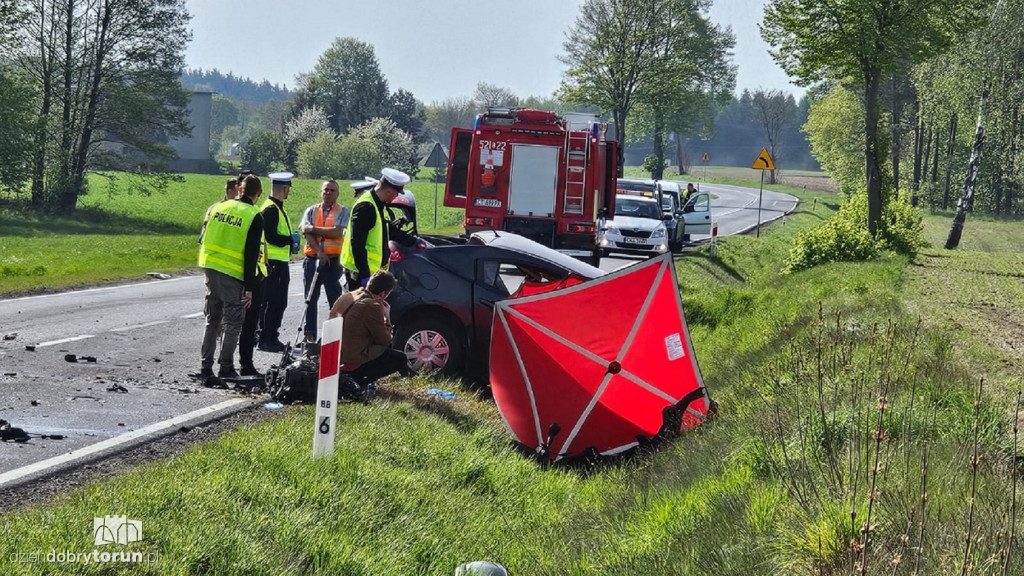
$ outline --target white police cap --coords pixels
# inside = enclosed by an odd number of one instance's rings
[[[381,175],[383,181],[388,184],[398,188],[402,188],[410,182],[411,178],[404,172],[391,168],[382,168]]]
[[[352,182],[350,185],[356,192],[362,192],[373,187],[377,185],[378,180],[366,176],[364,180]]]
[[[291,186],[294,174],[290,172],[276,172],[268,174],[268,177],[273,185],[278,185]]]

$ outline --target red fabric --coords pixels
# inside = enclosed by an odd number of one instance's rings
[[[635,446],[637,435],[656,436],[663,424],[663,410],[704,385],[686,326],[670,256],[663,256],[567,289],[553,290],[497,303],[492,331],[490,366],[491,387],[497,406],[517,441],[533,449],[545,443],[551,423],[557,423],[560,429],[550,447],[552,459],[580,454],[591,447],[602,453],[614,453]],[[707,413],[708,397],[704,394],[683,418],[683,428],[696,426]]]

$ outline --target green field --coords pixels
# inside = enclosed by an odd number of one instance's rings
[[[313,407],[292,406],[165,461],[154,462],[4,515],[0,538],[0,570],[6,574],[451,574],[462,561],[497,560],[518,575],[1020,574],[1024,570],[1017,496],[1022,465],[1015,429],[1024,365],[1024,222],[969,217],[960,249],[942,250],[951,214],[925,216],[929,246],[912,260],[891,254],[872,262],[831,264],[789,275],[778,273],[796,237],[835,212],[839,199],[833,194],[795,191],[803,202],[787,221],[763,228],[760,235],[722,238],[713,257],[705,246],[676,258],[682,301],[706,385],[721,407],[716,419],[628,459],[573,468],[542,466],[516,452],[491,399],[458,383],[425,378],[387,383],[371,404],[342,406],[335,456],[313,461],[309,441]],[[199,216],[219,191],[220,178],[191,177],[167,199],[104,195],[96,186],[78,228],[53,228],[3,215],[4,266],[18,266],[9,256],[40,244],[48,251],[30,267],[79,260],[76,272],[96,267],[94,260],[78,257],[68,235],[97,243],[96,250],[129,254],[163,236],[182,245],[162,270],[189,265]],[[11,554],[36,550],[92,551],[83,521],[116,511],[146,523],[145,540],[121,548],[156,555],[159,562],[78,566],[11,562]],[[3,276],[3,291],[40,290],[50,268],[37,275]],[[316,198],[316,182],[297,182],[290,206],[295,212]],[[429,386],[457,392],[455,402],[425,394]],[[417,197],[432,199],[432,184],[417,181]],[[445,212],[443,225],[458,228],[459,211]]]

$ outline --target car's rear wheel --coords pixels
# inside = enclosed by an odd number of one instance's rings
[[[463,367],[465,356],[465,345],[458,332],[449,322],[439,317],[425,317],[413,321],[406,325],[399,326],[395,338],[394,347],[406,354],[409,367],[413,370],[423,374],[440,374],[448,376],[459,376]]]

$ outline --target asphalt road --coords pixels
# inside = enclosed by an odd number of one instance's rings
[[[0,442],[0,487],[17,484],[60,468],[142,442],[147,439],[267,401],[264,397],[246,397],[235,392],[204,388],[188,375],[199,371],[199,349],[203,328],[204,277],[199,274],[70,292],[0,300],[0,418],[34,436],[24,443]],[[757,226],[759,191],[731,186],[704,185],[712,194],[712,205],[721,236],[745,232]],[[304,301],[300,263],[291,265],[290,300],[282,328],[281,341],[296,341]],[[760,222],[775,220],[796,206],[795,197],[766,191],[761,199]],[[256,351],[256,366],[262,371],[280,360],[281,355]],[[629,257],[602,258],[602,268],[612,270],[637,260]],[[321,322],[328,312],[323,295],[318,305]],[[690,240],[698,243],[708,238],[696,236]],[[62,439],[41,438],[58,434]]]

